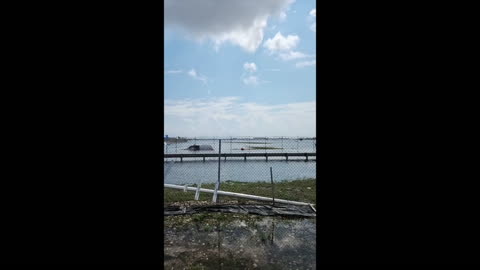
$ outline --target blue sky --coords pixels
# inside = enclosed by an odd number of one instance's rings
[[[315,1],[269,0],[201,0],[165,1],[164,71],[165,107],[164,133],[170,136],[213,136],[217,137],[236,136],[315,136],[316,42],[316,14]]]

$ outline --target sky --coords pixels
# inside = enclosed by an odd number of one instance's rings
[[[316,13],[315,0],[166,0],[164,8],[165,27],[164,36],[164,133],[170,137],[199,137],[262,136],[300,136],[315,137],[316,87]]]

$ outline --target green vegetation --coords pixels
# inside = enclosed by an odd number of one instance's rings
[[[299,180],[274,182],[275,190],[275,198],[289,200],[308,202],[314,204],[316,203],[316,179],[303,179]],[[221,182],[220,190],[268,197],[272,197],[272,187],[270,182],[248,182],[230,181]],[[194,201],[195,192],[170,189],[164,189],[164,203],[183,202]],[[246,199],[237,198],[225,196],[220,196],[222,202],[234,201],[237,202],[246,202]],[[213,194],[201,192],[200,195],[200,200],[203,201],[211,202]],[[201,188],[210,189],[215,189],[215,183],[210,183],[208,184],[202,184]],[[196,185],[191,186],[196,187]]]

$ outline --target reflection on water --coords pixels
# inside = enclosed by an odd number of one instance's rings
[[[250,269],[254,268],[267,269],[315,269],[316,261],[315,246],[316,232],[315,227],[316,219],[286,219],[278,217],[263,217],[250,220],[218,221],[212,220],[201,222],[190,222],[185,226],[165,226],[165,250],[165,269],[181,269],[185,268],[204,269]]]

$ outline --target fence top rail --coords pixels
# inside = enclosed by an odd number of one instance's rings
[[[316,140],[316,137],[279,137],[281,136],[275,137],[241,137],[238,136],[234,137],[168,137],[168,141],[169,140],[176,140],[180,139],[189,140],[279,140],[283,139],[288,140]],[[167,138],[164,138],[164,140],[167,139]]]
[[[221,153],[220,156],[223,157],[245,157],[243,156],[251,157],[258,156],[256,157],[275,156],[281,157],[288,156],[299,156],[303,157],[306,156],[316,156],[316,152],[311,152],[301,153],[296,152],[294,153]],[[217,153],[201,153],[197,154],[181,153],[170,153],[168,154],[164,154],[165,159],[166,158],[179,157],[217,157],[220,155]]]

